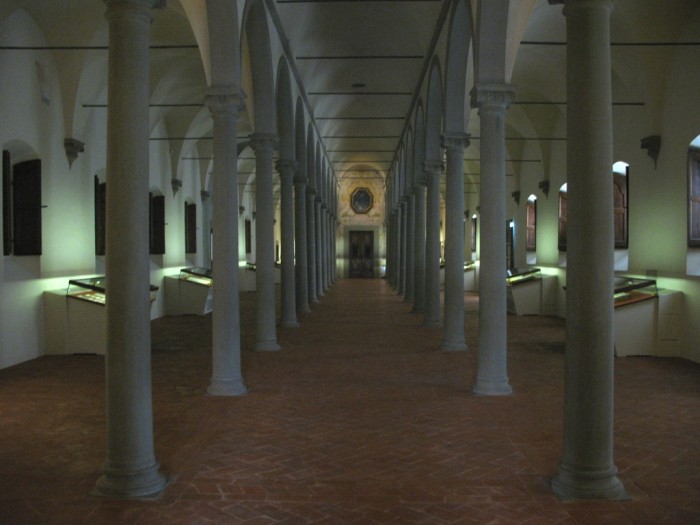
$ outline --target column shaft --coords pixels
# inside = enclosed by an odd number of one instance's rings
[[[613,331],[614,231],[613,205],[611,188],[612,154],[612,130],[610,58],[610,14],[613,3],[609,0],[592,0],[585,2],[566,2],[564,10],[567,26],[567,97],[569,103],[567,113],[568,230],[567,261],[567,309],[566,330],[564,444],[561,464],[552,485],[556,494],[564,499],[582,498],[620,499],[626,496],[613,461],[613,383],[614,335]]]
[[[214,162],[213,167],[213,251],[216,261],[212,268],[213,276],[212,345],[212,377],[208,393],[214,395],[240,395],[246,393],[241,371],[239,283],[238,228],[237,144],[237,123],[238,113],[243,104],[242,98],[226,89],[211,89],[205,101],[211,112],[214,124],[213,139]]]
[[[149,157],[149,36],[153,1],[115,1],[108,2],[109,44],[107,150],[107,179],[110,190],[107,194],[106,249],[106,319],[107,329],[106,352],[106,395],[107,451],[103,474],[96,483],[96,491],[99,495],[122,497],[140,497],[156,495],[165,487],[167,480],[160,472],[154,449],[151,380],[151,346],[149,289],[150,271],[148,227]]]
[[[271,351],[280,350],[276,335],[275,262],[274,239],[273,163],[273,152],[276,146],[276,137],[272,135],[260,134],[254,134],[251,141],[256,157],[256,240],[256,350],[263,351]]]
[[[297,313],[305,313],[310,311],[309,304],[308,275],[307,236],[306,195],[307,189],[306,178],[298,174],[295,180],[295,261],[296,300]]]
[[[406,245],[406,286],[404,302],[413,303],[415,295],[415,195],[412,191],[407,198],[407,222]]]
[[[316,244],[315,197],[316,193],[312,188],[307,188],[307,203],[306,207],[307,215],[307,247],[308,287],[309,303],[318,303],[316,271]]]
[[[445,271],[444,320],[444,332],[441,349],[447,351],[463,351],[467,350],[464,333],[464,180],[463,167],[464,151],[468,144],[468,138],[466,134],[451,134],[443,137],[443,146],[446,150],[446,186]]]
[[[291,160],[280,160],[277,164],[277,168],[280,175],[281,193],[281,248],[282,252],[281,301],[281,327],[298,327],[296,312],[296,300],[294,254],[294,175],[296,168],[296,162]]]
[[[437,327],[441,325],[440,306],[440,195],[439,188],[442,165],[434,163],[426,163],[427,181],[426,243],[425,260],[425,302],[423,326],[430,327]]]
[[[322,233],[322,220],[321,199],[317,196],[314,204],[315,214],[315,224],[316,250],[315,254],[316,262],[316,286],[317,296],[320,297],[324,296],[323,275],[323,255],[324,245]]]
[[[413,312],[422,313],[425,307],[425,289],[426,259],[426,188],[424,184],[416,185],[415,196],[415,263],[414,280],[415,296]]]
[[[480,208],[481,212],[481,241],[479,285],[480,291],[479,320],[479,344],[477,377],[473,389],[474,393],[486,395],[500,395],[513,393],[507,377],[507,295],[506,278],[507,272],[505,238],[505,120],[506,110],[512,97],[512,89],[504,85],[476,86],[474,94],[479,111],[481,126],[480,154],[481,160]]]
[[[408,207],[406,198],[402,197],[400,206],[401,212],[401,224],[400,253],[400,275],[401,277],[399,285],[399,294],[405,296],[406,292],[407,274],[407,246],[408,216],[407,209]]]

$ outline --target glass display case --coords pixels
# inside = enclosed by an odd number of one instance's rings
[[[70,279],[66,294],[69,297],[91,302],[97,304],[104,305],[106,301],[105,285],[106,281],[105,275],[96,277],[77,279]],[[154,303],[159,287],[150,284],[150,301]]]
[[[614,305],[617,307],[650,299],[658,295],[658,291],[655,279],[637,278],[626,276],[616,276],[614,280]]]
[[[538,280],[541,279],[541,270],[538,268],[514,268],[507,270],[506,281],[508,286],[511,286],[534,280]]]
[[[79,279],[73,279],[69,280],[67,292],[67,296],[104,305],[106,301],[105,290],[105,276],[98,277]]]
[[[212,283],[212,269],[201,267],[191,267],[189,268],[184,268],[180,270],[179,279],[206,286],[211,287]]]

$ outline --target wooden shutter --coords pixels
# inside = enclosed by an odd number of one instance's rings
[[[98,177],[95,176],[95,233],[95,255],[105,255],[106,249],[106,183],[100,183]]]
[[[196,203],[190,203],[192,204],[185,203],[185,252],[188,254],[193,254],[197,252],[196,233]]]
[[[41,255],[42,251],[41,188],[41,161],[37,159],[20,163],[14,166],[12,184],[13,188],[12,197],[14,255]]]
[[[567,243],[567,192],[559,192],[559,220],[558,243],[558,247],[559,251],[566,251]]]
[[[150,200],[149,212],[150,218],[150,254],[161,255],[165,253],[165,200],[164,196],[154,195],[150,194]]]
[[[10,255],[12,252],[12,206],[11,202],[12,196],[11,156],[9,151],[3,150],[2,168],[3,186],[3,251],[4,255]]]

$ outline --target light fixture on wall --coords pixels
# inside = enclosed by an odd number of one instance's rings
[[[513,198],[517,206],[518,204],[519,206],[520,200],[521,192],[516,190],[511,193],[511,195]]]
[[[545,196],[548,196],[550,187],[550,181],[546,179],[541,181],[540,181],[538,185],[539,189],[543,192]]]
[[[242,216],[245,210],[245,206],[239,206],[239,216]]]
[[[201,190],[200,193],[201,200],[204,202],[205,201],[209,199],[210,194],[209,192],[205,190]]]
[[[173,192],[173,194],[176,194],[182,186],[183,183],[181,179],[174,178],[172,179],[171,180],[171,184]]]

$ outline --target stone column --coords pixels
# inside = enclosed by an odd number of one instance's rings
[[[110,497],[145,497],[157,495],[167,485],[167,478],[160,473],[154,450],[151,382],[150,269],[148,228],[149,220],[149,39],[152,8],[162,6],[161,2],[150,0],[107,0],[106,17],[109,23],[108,108],[107,137],[107,179],[110,190],[107,194],[106,275],[106,414],[107,450],[103,473],[96,483],[96,493]]]
[[[415,245],[414,280],[415,298],[414,303],[413,312],[418,313],[423,313],[425,306],[425,285],[426,263],[426,189],[425,182],[421,181],[416,185],[415,192]]]
[[[273,183],[273,153],[277,143],[276,136],[269,134],[255,133],[250,140],[256,156],[256,240],[256,351],[272,351],[281,350],[276,337],[275,285],[274,218]]]
[[[425,286],[425,302],[423,327],[437,327],[441,325],[440,304],[440,192],[439,188],[443,165],[438,162],[425,162],[425,169],[427,176],[427,211],[426,215]]]
[[[307,240],[307,222],[306,205],[307,181],[305,173],[306,169],[306,165],[300,164],[297,169],[294,177],[295,207],[295,264],[296,300],[297,313],[305,313],[310,311],[309,304]]]
[[[281,240],[282,244],[281,309],[281,327],[299,327],[296,315],[294,241],[294,176],[297,166],[296,161],[279,159],[276,166],[280,175],[281,191]]]
[[[469,143],[468,135],[456,133],[442,136],[443,147],[446,151],[446,175],[445,282],[444,311],[444,333],[440,349],[447,351],[467,351],[464,333],[464,251],[465,246],[464,235],[464,175],[463,170],[464,152]]]
[[[395,289],[400,295],[402,292],[402,274],[401,270],[402,260],[402,235],[403,215],[400,200],[396,205],[394,219],[395,223],[394,228],[394,271]]]
[[[412,190],[407,197],[406,207],[407,211],[406,253],[406,287],[405,291],[404,302],[413,304],[415,295],[415,195]]]
[[[321,279],[324,292],[328,290],[329,286],[329,281],[328,277],[329,271],[328,257],[329,247],[329,242],[328,233],[329,229],[328,224],[328,210],[326,202],[322,202],[321,207],[321,237],[323,241],[323,249],[321,253],[321,258],[322,270]]]
[[[316,229],[315,233],[316,241],[316,251],[315,255],[316,259],[316,287],[317,295],[319,298],[324,296],[323,275],[323,257],[322,255],[325,247],[322,235],[322,213],[321,206],[322,202],[321,198],[317,194],[314,207],[315,211],[315,225]]]
[[[213,144],[214,158],[212,179],[213,187],[213,251],[216,261],[213,265],[213,295],[214,305],[212,313],[212,378],[207,392],[212,395],[241,395],[246,393],[241,371],[240,321],[238,255],[238,223],[237,134],[237,116],[244,104],[243,97],[224,87],[210,89],[205,100],[213,118]]]
[[[310,187],[307,190],[307,201],[306,205],[307,219],[307,270],[309,303],[318,303],[318,297],[316,283],[317,282],[316,275],[316,238],[315,203],[316,193],[314,189]]]
[[[481,224],[481,241],[479,286],[480,290],[478,367],[476,381],[473,389],[474,393],[484,395],[503,395],[512,393],[507,374],[507,294],[506,279],[507,273],[505,235],[505,118],[507,109],[513,97],[513,90],[509,85],[500,84],[496,85],[477,85],[472,93],[474,106],[479,108],[481,126],[480,154],[481,160],[480,208]]]
[[[567,27],[567,139],[568,217],[564,440],[562,459],[557,474],[552,481],[553,491],[562,499],[621,499],[626,497],[623,485],[616,476],[617,470],[613,462],[613,415],[614,351],[613,297],[614,289],[614,224],[611,186],[612,146],[610,19],[613,3],[609,0],[590,0],[583,2],[566,1],[564,9]]]
[[[400,271],[399,294],[405,296],[406,292],[407,274],[407,237],[408,224],[407,201],[406,197],[402,197],[400,201],[401,218],[400,231]]]

